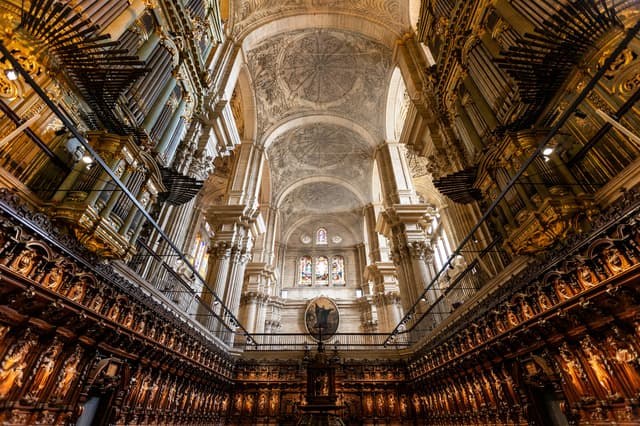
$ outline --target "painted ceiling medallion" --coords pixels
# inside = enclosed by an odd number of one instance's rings
[[[303,244],[307,244],[311,243],[312,239],[308,234],[303,234],[300,239]]]
[[[292,42],[286,50],[280,66],[281,77],[291,93],[295,93],[301,98],[311,102],[325,104],[340,101],[353,89],[358,77],[357,64],[353,54],[354,48],[348,41],[326,32],[316,32],[297,39]]]
[[[342,242],[343,240],[341,236],[339,235],[334,235],[331,240],[333,243],[338,244]]]

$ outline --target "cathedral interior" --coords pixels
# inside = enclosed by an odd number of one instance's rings
[[[640,0],[0,0],[0,425],[640,425],[640,107]]]

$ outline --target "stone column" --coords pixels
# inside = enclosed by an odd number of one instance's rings
[[[407,163],[406,156],[406,147],[402,143],[391,141],[386,141],[377,148],[376,155],[376,160],[380,174],[380,179],[383,192],[385,205],[398,204],[415,204],[419,202],[418,197],[415,192],[410,169]]]
[[[431,257],[433,252],[423,230],[424,225],[430,223],[431,219],[428,215],[431,210],[430,205],[395,205],[385,210],[382,214],[378,224],[378,229],[392,241],[393,257],[400,277],[399,284],[403,307],[406,313],[410,308],[416,302],[426,286],[433,278],[426,263],[432,261]],[[433,303],[436,296],[429,302]]]
[[[231,249],[227,243],[223,241],[213,243],[209,250],[209,261],[207,277],[206,279],[208,288],[204,288],[201,296],[202,302],[208,306],[214,311],[219,314],[222,308],[216,304],[216,300],[209,289],[221,300],[223,299],[227,278],[231,253]],[[199,307],[197,319],[206,327],[212,331],[217,331],[218,325],[214,323],[210,313],[206,308]]]
[[[254,292],[245,292],[242,297],[240,311],[241,309],[240,320],[241,322],[249,333],[255,332],[256,325],[259,294]]]
[[[373,282],[373,296],[372,300],[376,306],[378,314],[378,332],[391,332],[402,318],[402,307],[398,310],[394,303],[389,303],[390,300],[398,301],[398,305],[400,299],[398,281],[396,277],[396,269],[393,263],[389,262],[378,262],[365,268],[365,279]]]
[[[243,141],[240,146],[236,149],[236,164],[228,196],[229,204],[238,204],[257,205],[257,198],[259,191],[259,185],[262,179],[262,174],[264,161],[264,152],[262,148],[256,146],[250,141]]]
[[[215,282],[213,288],[217,295],[222,299],[229,310],[234,316],[238,315],[240,300],[243,291],[245,269],[253,248],[253,242],[257,236],[264,232],[264,225],[261,214],[245,205],[228,205],[226,206],[214,206],[207,211],[207,220],[214,230],[215,235],[214,240],[216,245],[224,246],[230,255],[226,258],[226,269],[218,268],[216,272]],[[207,282],[212,283],[211,274]]]

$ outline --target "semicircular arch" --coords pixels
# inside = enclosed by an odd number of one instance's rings
[[[331,13],[304,13],[296,12],[288,16],[283,16],[258,21],[242,30],[234,37],[236,41],[241,41],[244,52],[250,50],[264,40],[282,33],[302,29],[310,29],[309,20],[302,17],[313,16],[313,28],[328,28],[358,33],[366,37],[379,42],[389,47],[393,47],[397,39],[403,35],[400,28],[395,29],[390,26],[363,16],[358,16],[341,12]]]
[[[332,183],[343,187],[350,192],[356,197],[360,204],[364,206],[367,203],[366,198],[353,184],[343,179],[330,176],[314,176],[301,179],[283,190],[275,201],[276,208],[280,207],[281,203],[285,200],[288,195],[297,189],[309,184],[320,183]]]
[[[266,151],[275,140],[286,133],[297,128],[313,124],[328,124],[340,126],[352,131],[359,135],[371,148],[375,148],[378,144],[375,138],[366,128],[352,120],[337,115],[327,114],[306,114],[293,118],[289,117],[281,122],[275,124],[265,131],[264,135],[258,144],[262,146]]]

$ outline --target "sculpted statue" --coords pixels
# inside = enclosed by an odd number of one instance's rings
[[[393,415],[395,414],[396,404],[396,400],[395,395],[392,391],[388,396],[388,406],[390,414]]]
[[[64,273],[62,266],[56,265],[46,274],[41,283],[50,290],[57,291],[61,284],[63,279]]]
[[[585,354],[590,367],[594,373],[600,386],[607,391],[608,395],[616,395],[616,389],[604,359],[594,347],[589,339],[585,339],[580,343]]]
[[[271,395],[270,402],[270,406],[271,414],[274,415],[278,413],[278,409],[279,397],[278,393],[275,390]]]
[[[267,397],[265,393],[261,393],[258,400],[258,408],[259,414],[263,415],[266,413],[267,403]]]
[[[234,406],[236,413],[238,413],[238,414],[242,412],[242,394],[238,393],[235,397],[235,401]]]
[[[11,268],[17,272],[25,276],[28,276],[35,266],[37,253],[33,250],[29,249],[24,249],[16,259],[11,263]]]
[[[505,402],[505,395],[504,393],[502,381],[495,371],[492,368],[491,373],[491,378],[493,382],[493,386],[495,390],[498,402]]]
[[[562,302],[571,298],[574,296],[574,292],[571,288],[570,285],[563,280],[558,277],[554,277],[553,286],[556,292],[558,298],[560,302]]]
[[[23,378],[27,364],[27,357],[30,351],[35,345],[35,337],[27,337],[15,343],[6,356],[0,365],[0,398],[4,400],[14,387],[20,387],[23,383]]]
[[[560,352],[559,353],[562,360],[562,368],[579,398],[584,395],[584,384],[585,374],[578,360],[565,342],[560,348]]]
[[[102,294],[98,292],[94,297],[91,303],[91,304],[90,308],[96,312],[100,312],[104,302],[104,298]]]
[[[532,308],[527,301],[523,298],[521,301],[521,304],[520,304],[523,316],[525,319],[529,319],[535,317],[535,313]]]
[[[638,358],[637,352],[627,343],[620,340],[613,336],[608,336],[607,343],[613,356],[613,358],[623,369],[628,383],[632,392],[637,393],[640,391],[640,370],[636,367]]]
[[[541,311],[545,311],[553,307],[553,305],[551,301],[547,295],[543,292],[541,291],[537,294],[538,306],[539,304]]]
[[[507,319],[511,327],[514,327],[518,325],[519,324],[519,320],[517,316],[511,309],[507,310]]]
[[[404,393],[400,398],[400,404],[399,402],[400,408],[400,413],[402,417],[407,417],[408,415],[408,406],[407,397]]]
[[[378,393],[376,399],[376,406],[378,415],[382,417],[384,414],[385,403],[383,394],[382,393]]]
[[[151,382],[152,382],[151,374],[147,373],[142,380],[136,403],[136,405],[142,405],[144,402],[152,386]]]
[[[417,394],[413,394],[412,401],[414,408],[416,414],[422,413],[421,412],[420,401],[418,396]]]
[[[52,393],[52,397],[55,399],[63,399],[66,397],[69,390],[79,373],[78,369],[82,353],[82,349],[79,345],[74,352],[65,363],[59,377],[58,383]]]
[[[253,394],[250,393],[246,395],[245,402],[245,407],[246,413],[251,414],[252,414],[253,410],[254,398]]]
[[[372,415],[373,413],[373,402],[371,394],[367,394],[367,395],[365,398],[365,406],[366,410],[365,414],[368,415]],[[417,394],[416,397],[417,399]]]
[[[221,409],[222,413],[226,413],[227,410],[229,405],[229,394],[225,394],[224,399],[223,397]]]
[[[75,285],[70,288],[66,296],[73,301],[81,303],[84,297],[86,290],[86,286],[87,284],[84,279],[80,279]]]
[[[594,272],[589,267],[585,265],[577,266],[576,273],[578,281],[584,289],[590,288],[598,284],[598,279]]]
[[[54,341],[44,353],[41,358],[37,368],[31,388],[27,397],[32,400],[36,400],[42,396],[42,392],[46,386],[51,375],[55,367],[57,359],[62,351],[63,344],[62,342]]]
[[[129,308],[124,318],[122,323],[124,327],[131,328],[134,322],[135,317],[134,314],[134,308]]]
[[[120,302],[115,302],[109,311],[108,316],[111,320],[116,321],[119,319],[121,306],[120,308]]]

